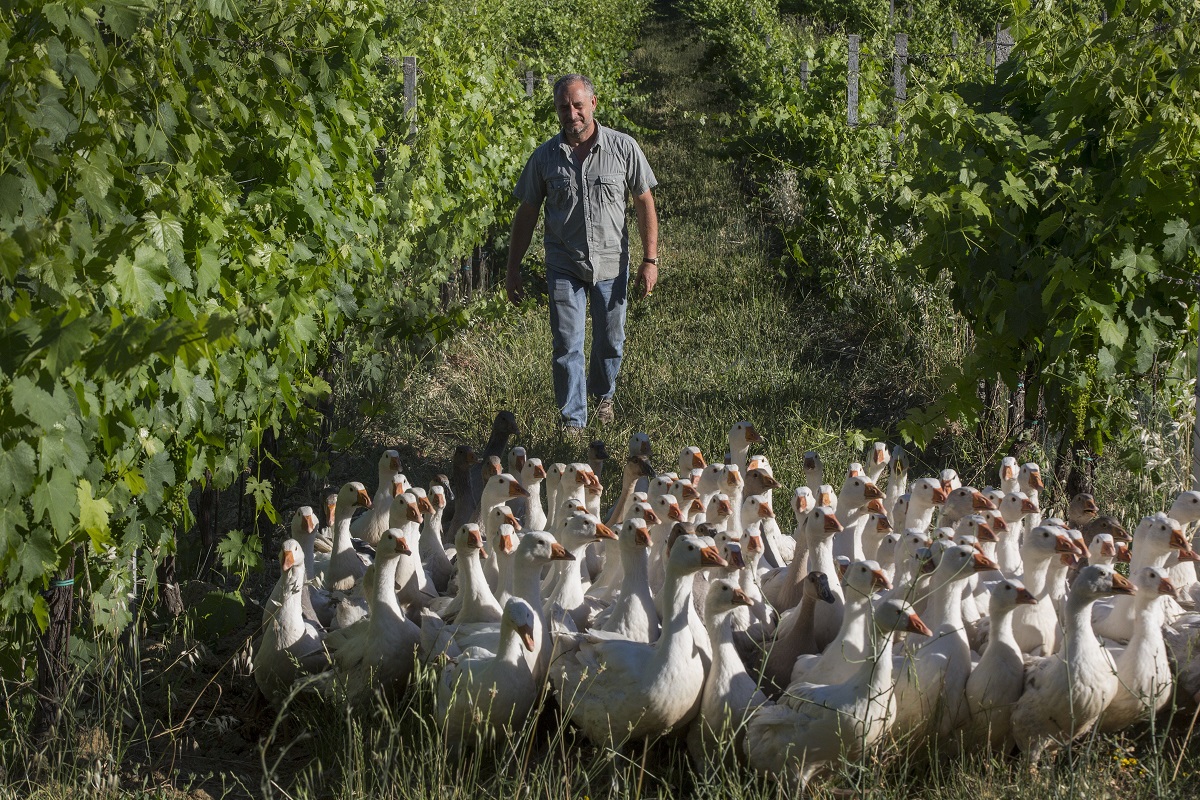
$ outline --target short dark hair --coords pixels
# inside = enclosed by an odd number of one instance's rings
[[[592,81],[586,76],[576,73],[571,73],[559,77],[555,83],[554,88],[554,97],[557,99],[561,91],[565,89],[569,85],[576,82],[582,83],[591,96],[595,97],[595,90]]]

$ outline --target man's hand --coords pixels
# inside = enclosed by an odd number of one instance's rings
[[[638,271],[636,282],[638,289],[640,298],[648,297],[653,291],[657,283],[658,273],[656,264],[643,261]]]
[[[523,283],[519,268],[509,268],[506,273],[505,287],[508,299],[514,305],[519,305],[523,297]]]

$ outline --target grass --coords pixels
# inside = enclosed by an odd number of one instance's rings
[[[818,449],[835,484],[846,462],[861,459],[865,431],[890,429],[908,408],[935,394],[938,369],[970,346],[935,289],[897,286],[880,270],[848,271],[833,288],[790,279],[770,230],[770,208],[749,189],[743,167],[726,156],[714,118],[731,102],[707,70],[704,45],[682,34],[679,18],[652,18],[630,70],[648,99],[637,120],[648,132],[638,135],[659,178],[661,285],[650,300],[631,302],[615,425],[591,430],[618,457],[633,431],[651,434],[658,468],[669,469],[683,445],[699,445],[710,460],[721,459],[731,425],[748,418],[769,439],[764,448],[785,486],[800,484],[802,452]],[[144,797],[400,798],[553,797],[783,797],[781,787],[742,770],[720,767],[702,774],[690,767],[681,741],[668,741],[622,753],[598,750],[556,720],[553,705],[491,755],[458,760],[444,752],[432,720],[434,672],[425,672],[403,703],[353,710],[342,701],[299,696],[279,718],[255,701],[252,680],[237,667],[241,643],[255,632],[253,606],[246,625],[202,649],[189,631],[152,628],[129,669],[114,669],[123,654],[103,646],[80,668],[66,708],[66,739],[41,750],[13,723],[0,738],[0,797],[60,798],[118,777],[120,795]],[[340,406],[361,437],[335,464],[335,477],[374,480],[374,460],[383,445],[400,447],[408,475],[421,484],[447,467],[455,444],[484,442],[496,410],[512,409],[523,427],[518,443],[548,462],[582,459],[582,448],[559,439],[551,386],[548,316],[543,299],[472,328],[432,354],[397,353],[389,403],[359,403],[349,369]],[[1188,719],[1166,719],[1158,731],[1089,739],[1049,768],[1031,774],[1021,763],[982,758],[926,763],[884,753],[861,764],[844,764],[835,779],[813,789],[816,796],[971,798],[1196,796],[1196,743],[1186,736]],[[1000,439],[949,428],[945,436],[914,457],[916,476],[950,465],[976,486],[988,483],[1001,455]],[[1125,521],[1163,505],[1169,486],[1149,486],[1108,459],[1101,465],[1102,487]],[[1186,435],[1159,406],[1143,409],[1149,435],[1167,463]],[[4,686],[9,721],[28,715],[29,686]],[[310,487],[296,487],[282,507],[316,502]],[[534,255],[528,261],[531,287],[541,273]]]

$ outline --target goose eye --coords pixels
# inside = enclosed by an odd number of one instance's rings
[[[689,545],[689,551],[694,551],[694,546]]]

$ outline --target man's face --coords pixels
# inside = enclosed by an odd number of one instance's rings
[[[597,101],[582,82],[576,81],[564,87],[559,93],[555,100],[556,111],[564,134],[577,139],[591,131]]]

